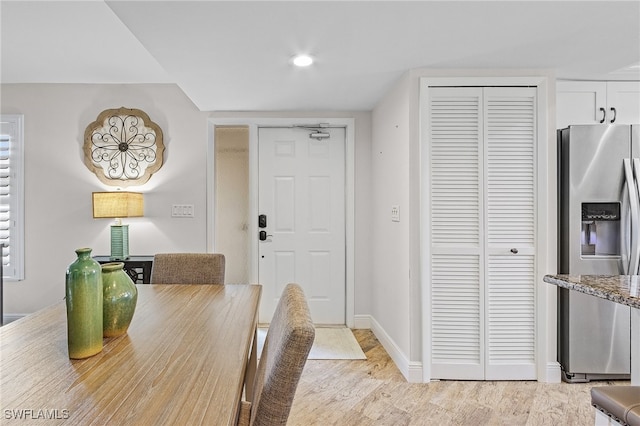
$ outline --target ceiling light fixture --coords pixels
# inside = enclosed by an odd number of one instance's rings
[[[296,55],[293,60],[293,64],[299,67],[306,67],[312,64],[313,63],[313,59],[311,56],[307,55]]]

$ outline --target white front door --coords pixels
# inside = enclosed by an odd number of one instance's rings
[[[258,230],[264,232],[259,243],[259,281],[263,286],[259,321],[264,324],[270,322],[282,291],[286,283],[295,282],[303,287],[310,308],[313,321],[317,324],[345,324],[345,128],[326,128],[321,131],[330,134],[330,138],[319,140],[308,137],[311,131],[299,128],[268,128],[260,127],[258,132],[259,190],[259,212],[266,220]]]

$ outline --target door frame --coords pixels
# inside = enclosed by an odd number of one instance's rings
[[[456,87],[475,86],[528,86],[536,88],[537,108],[536,196],[537,200],[536,219],[536,268],[535,277],[536,283],[542,283],[544,275],[556,269],[556,176],[556,150],[552,149],[555,142],[555,121],[549,111],[551,101],[555,106],[555,85],[548,75],[517,76],[507,74],[503,76],[460,77],[424,76],[419,77],[419,93],[417,104],[420,123],[420,154],[419,165],[421,173],[420,190],[420,270],[422,271],[420,280],[422,313],[422,381],[426,383],[431,381],[431,304],[430,260],[429,203],[430,198],[429,181],[429,161],[428,152],[429,140],[427,123],[423,118],[428,110],[427,95],[429,87],[450,86]],[[547,285],[536,285],[535,326],[537,381],[555,383],[560,382],[560,367],[556,359],[556,290]]]
[[[207,121],[208,132],[207,149],[207,214],[206,218],[207,234],[207,252],[214,252],[215,232],[215,186],[215,130],[217,126],[247,126],[249,130],[249,167],[250,197],[249,208],[250,212],[249,231],[250,235],[257,235],[258,231],[258,136],[258,127],[288,127],[326,123],[331,127],[345,127],[345,283],[345,313],[346,327],[354,328],[355,306],[355,200],[355,120],[351,118],[320,118],[314,117],[298,118],[250,117],[224,118],[209,117]],[[250,255],[250,266],[249,276],[252,283],[258,283],[258,270],[259,258],[257,238],[251,238]]]

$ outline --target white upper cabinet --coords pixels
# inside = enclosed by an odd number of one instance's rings
[[[608,108],[607,112],[609,121],[613,120],[617,124],[640,124],[640,82],[607,82],[607,100]]]
[[[564,128],[570,125],[587,124],[640,124],[640,82],[615,82],[593,81],[558,81],[556,97],[556,128]]]

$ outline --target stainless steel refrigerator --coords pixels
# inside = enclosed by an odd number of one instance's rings
[[[640,125],[580,125],[558,130],[558,245],[558,273],[578,275],[593,274],[604,275],[638,275],[640,259],[640,209],[638,180],[640,176]],[[563,380],[569,382],[586,382],[591,380],[628,378],[630,373],[630,308],[619,304],[573,291],[558,288],[558,360],[562,368]]]

